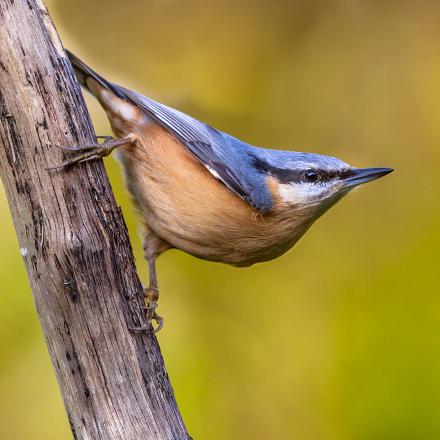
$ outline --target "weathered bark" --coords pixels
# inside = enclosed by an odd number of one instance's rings
[[[136,273],[126,227],[115,201],[101,161],[79,165],[68,170],[49,171],[45,169],[59,164],[65,154],[53,145],[85,145],[95,142],[94,132],[81,93],[54,27],[41,0],[0,0],[0,172],[6,192],[39,316],[75,438],[82,439],[189,439],[178,410],[156,339],[152,332],[133,333],[127,327],[146,322],[140,308],[142,301],[142,288]]]

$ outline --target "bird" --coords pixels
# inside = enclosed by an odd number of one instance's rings
[[[64,148],[75,152],[55,168],[68,166],[105,157],[115,150],[122,167],[126,185],[134,206],[140,217],[143,253],[149,269],[149,285],[144,290],[147,325],[133,328],[141,330],[156,324],[155,332],[163,327],[163,318],[157,314],[159,291],[156,269],[156,259],[168,249],[176,248],[201,259],[241,267],[245,267],[277,258],[292,248],[317,219],[355,187],[392,173],[392,168],[356,168],[337,158],[313,153],[278,150],[253,146],[173,108],[103,78],[71,52],[66,51],[79,83],[97,99],[107,114],[114,136],[106,138],[103,142],[79,148]]]

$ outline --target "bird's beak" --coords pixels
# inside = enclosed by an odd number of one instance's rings
[[[350,176],[344,179],[344,187],[349,188],[372,181],[382,177],[392,172],[394,170],[390,168],[364,168],[358,169],[354,168],[356,169],[352,169],[352,172]]]

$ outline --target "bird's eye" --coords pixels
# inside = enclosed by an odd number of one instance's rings
[[[306,181],[312,183],[314,183],[318,181],[319,177],[318,172],[313,169],[309,169],[305,171],[304,176]]]

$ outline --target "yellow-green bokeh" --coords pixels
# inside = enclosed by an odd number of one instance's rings
[[[64,43],[106,77],[177,107],[255,145],[274,146],[334,155],[358,166],[393,166],[396,172],[355,192],[324,216],[291,253],[273,262],[242,270],[201,261],[174,250],[162,256],[158,265],[161,287],[160,310],[167,322],[159,338],[173,386],[189,431],[196,440],[252,439],[301,440],[411,440],[440,438],[440,209],[439,205],[440,103],[440,4],[434,1],[300,0],[295,1],[109,0],[49,0],[48,5]],[[4,194],[0,195],[0,262],[3,292],[0,296],[0,439],[62,440],[72,438],[36,316]],[[134,216],[115,161],[108,158],[107,166],[119,204],[123,205],[141,276],[147,280]],[[108,134],[108,125],[97,104],[87,99],[98,134]]]

